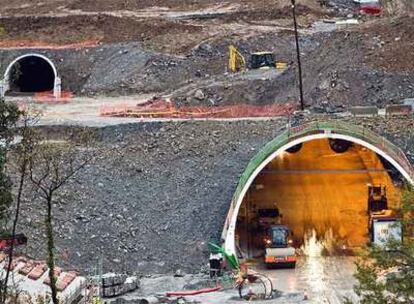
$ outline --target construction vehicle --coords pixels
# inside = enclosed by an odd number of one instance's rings
[[[371,243],[380,246],[386,246],[391,239],[398,242],[402,242],[402,227],[400,219],[395,214],[393,210],[388,209],[388,203],[386,191],[386,187],[383,185],[368,185],[368,198],[369,230],[371,239]]]
[[[247,68],[252,69],[271,68],[284,69],[288,66],[286,62],[276,62],[274,54],[271,52],[265,51],[252,53],[250,56],[249,61],[246,63],[245,57],[239,52],[235,46],[231,45],[229,47],[229,71],[233,73],[243,71],[245,71]]]
[[[279,224],[277,225],[271,225],[268,229],[264,242],[265,242],[265,259],[264,259],[266,267],[268,268],[276,266],[282,266],[294,268],[296,265],[296,249],[292,246],[293,242],[291,238],[292,234],[287,226]]]
[[[246,70],[246,62],[244,57],[237,49],[237,48],[230,44],[229,49],[229,70],[233,73]]]
[[[257,69],[267,67],[276,67],[276,61],[274,57],[274,54],[270,52],[257,52],[251,54],[249,62],[249,67],[252,69]]]

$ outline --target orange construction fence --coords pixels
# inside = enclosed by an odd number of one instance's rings
[[[100,110],[100,115],[108,117],[125,117],[148,118],[232,118],[255,117],[265,117],[284,116],[292,114],[292,113],[299,108],[297,103],[291,102],[276,104],[262,105],[250,105],[246,104],[236,105],[226,105],[210,107],[206,106],[195,106],[177,107],[171,102],[163,100],[158,100],[154,101],[149,101],[141,105],[133,106],[124,104],[113,106],[102,106]]]
[[[99,44],[99,40],[87,40],[79,42],[68,44],[60,44],[50,43],[42,41],[29,40],[17,39],[4,39],[0,41],[0,49],[48,49],[52,50],[73,49],[77,49],[97,47]]]
[[[61,95],[58,99],[54,96],[53,91],[47,91],[45,92],[38,92],[34,94],[34,101],[37,103],[52,103],[50,104],[57,103],[67,103],[71,101],[73,97],[73,93],[68,91],[63,91],[62,90]]]

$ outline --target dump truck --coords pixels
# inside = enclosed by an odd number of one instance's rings
[[[294,268],[296,265],[296,260],[297,260],[295,248],[292,246],[293,242],[291,238],[292,234],[288,227],[286,225],[279,224],[275,225],[271,225],[268,229],[264,240],[265,244],[265,256],[264,261],[267,268],[269,268],[277,266],[281,266]]]

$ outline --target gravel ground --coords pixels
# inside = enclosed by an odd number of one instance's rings
[[[106,147],[121,146],[122,155],[115,153],[106,155],[90,166],[70,185],[62,191],[55,211],[58,246],[61,253],[68,251],[71,264],[86,269],[92,268],[99,257],[103,255],[105,268],[119,270],[136,270],[146,272],[163,272],[183,268],[198,273],[208,251],[206,244],[210,239],[218,239],[239,174],[252,155],[281,129],[284,121],[273,121],[266,124],[254,122],[215,123],[150,123],[126,125],[103,128],[98,131]],[[43,249],[41,245],[43,237],[42,224],[37,200],[27,204],[21,225],[22,230],[30,234],[29,251],[34,254]],[[57,128],[49,127],[54,133]]]

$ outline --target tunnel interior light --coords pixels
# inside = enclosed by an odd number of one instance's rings
[[[256,184],[255,187],[256,190],[260,190],[264,189],[264,185],[262,184]]]

